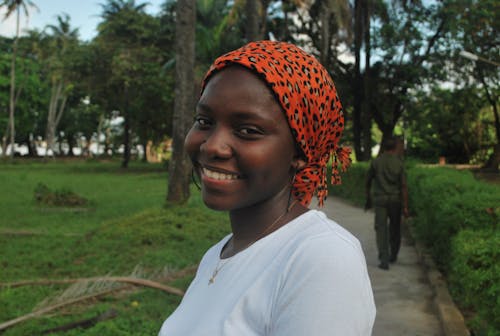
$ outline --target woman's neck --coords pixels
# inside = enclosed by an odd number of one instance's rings
[[[283,196],[242,209],[234,210],[230,212],[230,217],[233,235],[222,251],[221,256],[225,258],[230,257],[243,250],[255,242],[280,228],[285,225],[293,219],[307,211],[308,209],[292,198],[289,197],[289,192]]]

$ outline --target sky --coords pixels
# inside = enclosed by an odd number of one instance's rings
[[[102,10],[100,4],[104,4],[106,0],[31,0],[39,9],[29,8],[29,14],[28,21],[22,10],[21,14],[20,26],[21,32],[27,28],[32,29],[36,28],[42,30],[47,24],[56,24],[57,21],[56,16],[66,12],[70,17],[71,26],[79,29],[80,38],[87,41],[93,38],[97,34],[96,29],[97,25],[101,20],[99,16]],[[0,35],[12,38],[15,34],[16,20],[16,15],[14,12],[8,19],[4,20],[5,16],[5,9],[0,7]],[[136,0],[137,5],[147,2],[150,4],[146,7],[146,12],[157,15],[164,0]]]

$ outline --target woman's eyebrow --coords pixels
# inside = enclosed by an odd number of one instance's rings
[[[263,113],[259,113],[248,111],[240,111],[236,110],[231,113],[231,118],[236,120],[247,121],[259,121],[271,123],[276,125],[276,120]],[[197,103],[196,109],[202,112],[210,114],[214,113],[213,109],[208,105],[204,103]]]
[[[212,112],[212,109],[207,105],[203,103],[198,102],[196,105],[196,110],[201,110],[205,112],[210,112],[208,113]]]

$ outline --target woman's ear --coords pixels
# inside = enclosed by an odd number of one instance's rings
[[[295,170],[295,171],[299,171],[303,169],[307,164],[307,162],[300,156],[295,156],[293,160],[292,165]]]

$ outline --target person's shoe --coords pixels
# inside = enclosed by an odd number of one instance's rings
[[[383,262],[382,262],[377,266],[381,269],[385,270],[389,270],[389,265],[387,263]]]
[[[389,262],[391,263],[395,263],[397,260],[397,256],[392,256],[389,258]]]

